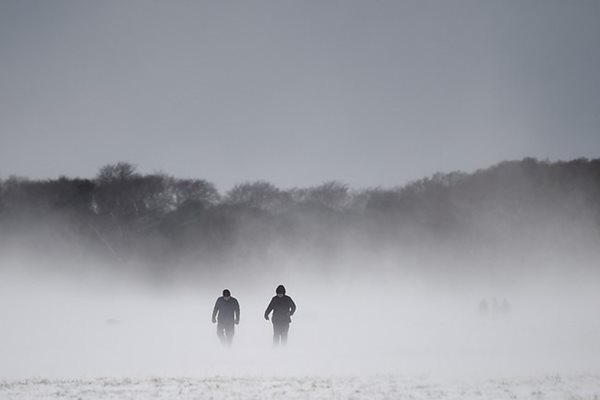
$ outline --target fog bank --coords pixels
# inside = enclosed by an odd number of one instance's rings
[[[390,374],[447,376],[511,376],[527,374],[600,372],[600,321],[596,318],[600,300],[598,280],[584,279],[566,281],[542,277],[519,284],[425,279],[417,275],[386,272],[369,277],[333,276],[322,278],[316,275],[297,273],[274,277],[267,274],[252,282],[189,282],[185,285],[160,286],[100,275],[78,279],[59,277],[41,279],[26,272],[15,272],[4,263],[0,286],[0,312],[3,316],[3,328],[0,334],[0,376],[5,378],[52,377],[66,378],[108,376],[114,377],[313,374],[327,375]],[[289,344],[285,349],[271,346],[272,324],[263,320],[262,314],[278,283],[284,283],[298,307],[291,326]],[[223,348],[218,341],[210,316],[214,302],[226,286],[241,304],[241,321],[231,348]],[[510,309],[494,309],[494,297],[500,305],[506,298]],[[487,312],[481,309],[482,300],[489,302]]]

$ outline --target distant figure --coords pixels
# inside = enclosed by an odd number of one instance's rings
[[[240,309],[238,301],[232,297],[229,290],[226,289],[222,291],[223,296],[218,298],[215,304],[212,315],[212,323],[216,323],[218,320],[217,329],[217,334],[222,344],[231,346],[235,330],[234,325],[239,324],[240,314]]]
[[[296,312],[296,306],[291,297],[287,296],[285,287],[283,285],[279,285],[276,290],[276,295],[271,300],[264,314],[265,320],[269,321],[269,314],[273,311],[272,319],[274,336],[273,334],[273,344],[276,345],[280,344],[284,345],[286,344],[289,330],[289,326],[291,322],[291,316]]]
[[[485,316],[487,316],[489,310],[489,306],[487,300],[484,299],[480,302],[479,307],[479,311],[480,315]]]
[[[500,315],[501,311],[500,309],[500,305],[496,297],[494,297],[492,303],[492,307],[493,315],[496,316]]]
[[[511,308],[509,302],[506,300],[508,299],[503,299],[503,301],[501,305],[501,310],[503,315],[506,316],[510,313]]]

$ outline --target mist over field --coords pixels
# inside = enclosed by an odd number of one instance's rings
[[[600,28],[600,2],[591,0],[311,1],[0,0],[0,400],[100,399],[255,400],[493,399],[596,400],[600,398]],[[242,311],[239,325],[234,325],[238,301]],[[289,298],[275,290],[284,284]],[[226,300],[226,288],[237,301]]]
[[[185,181],[162,175],[141,175],[128,163],[104,167],[96,178],[40,181],[12,178],[0,182],[0,312],[3,322],[0,334],[0,375],[6,379],[177,376],[342,376],[386,374],[474,377],[599,373],[600,369],[600,324],[599,217],[600,160],[581,160],[553,163],[527,159],[499,164],[473,173],[438,174],[399,188],[356,190],[335,181],[313,188],[280,189],[264,182],[241,184],[221,195],[206,181]],[[291,326],[288,347],[272,348],[272,325],[261,317],[278,284],[284,283],[298,307]],[[228,287],[241,305],[241,318],[231,349],[220,346],[210,316],[214,301]],[[180,187],[202,188],[185,193]]]

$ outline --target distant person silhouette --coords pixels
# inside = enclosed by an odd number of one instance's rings
[[[507,299],[503,299],[501,306],[501,311],[504,316],[507,316],[510,312],[511,309],[510,304]]]
[[[492,301],[492,309],[494,316],[497,316],[501,314],[501,310],[500,305],[496,297],[494,297]]]
[[[485,316],[487,316],[488,315],[489,307],[488,301],[484,299],[480,302],[479,307],[479,311],[480,315]]]
[[[213,309],[212,318],[212,323],[217,323],[217,334],[222,344],[231,346],[235,330],[234,325],[239,324],[240,314],[240,309],[238,301],[232,297],[229,290],[226,289],[222,291],[223,296],[218,298]]]
[[[271,300],[264,314],[265,320],[269,321],[269,315],[272,310],[273,314],[271,319],[273,324],[273,344],[276,345],[280,344],[285,345],[287,341],[288,334],[291,321],[291,316],[296,312],[296,306],[293,300],[285,294],[286,290],[283,285],[279,285],[276,289],[276,295]]]

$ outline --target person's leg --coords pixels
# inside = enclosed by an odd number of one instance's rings
[[[289,330],[289,323],[285,324],[282,324],[281,329],[281,344],[284,345],[287,343],[288,334]]]
[[[225,342],[225,326],[219,323],[217,325],[217,335],[220,341],[224,344]]]
[[[279,325],[274,323],[273,324],[273,345],[276,346],[279,344],[280,338],[280,334]]]
[[[231,325],[226,327],[225,334],[226,332],[226,340],[228,345],[231,345],[232,343],[235,331],[235,328],[233,324]]]

